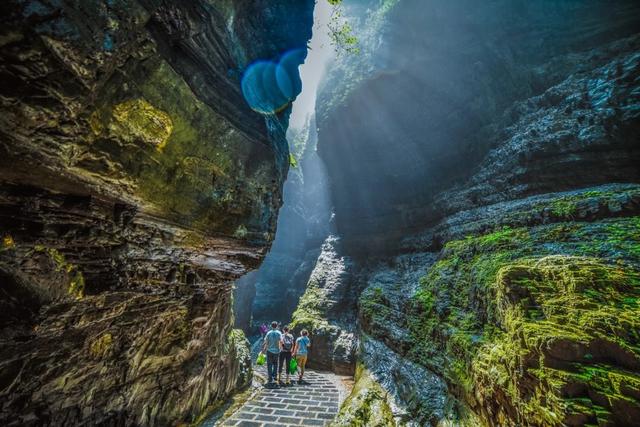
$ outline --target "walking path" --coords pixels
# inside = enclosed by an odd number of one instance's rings
[[[260,427],[303,426],[327,426],[335,417],[341,404],[347,393],[347,378],[328,373],[307,370],[304,377],[305,383],[288,386],[284,386],[277,388],[263,388],[228,418],[218,422],[217,426]],[[265,366],[254,366],[255,374],[264,380],[267,376]],[[297,379],[297,375],[291,377]]]

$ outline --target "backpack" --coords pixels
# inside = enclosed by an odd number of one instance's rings
[[[293,346],[293,336],[289,334],[284,334],[282,342],[283,350],[284,351],[289,352],[292,350]]]

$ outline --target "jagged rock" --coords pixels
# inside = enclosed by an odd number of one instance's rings
[[[145,0],[133,1],[65,1],[11,0],[0,4],[0,234],[0,276],[2,280],[0,339],[0,423],[4,425],[163,425],[194,421],[207,407],[248,383],[250,370],[244,337],[232,329],[231,297],[233,281],[258,266],[273,237],[289,158],[285,138],[288,109],[269,119],[251,110],[241,94],[240,79],[248,64],[259,59],[275,60],[290,49],[304,48],[311,34],[313,2],[295,0],[226,2]]]
[[[540,95],[516,104],[510,113],[518,117],[505,131],[507,138],[489,153],[471,179],[460,186],[437,196],[434,205],[438,211],[455,212],[479,205],[488,205],[529,195],[587,187],[610,182],[636,182],[640,179],[636,165],[640,159],[640,151],[632,136],[640,132],[639,99],[633,94],[637,89],[637,76],[640,72],[640,55],[636,52],[640,46],[640,38],[636,37],[614,43],[583,55],[584,63],[593,63],[593,68],[573,75]]]
[[[598,0],[584,3],[501,1],[481,5],[468,1],[422,2],[408,1],[355,2],[344,9],[361,41],[362,55],[337,60],[319,97],[319,152],[327,163],[343,256],[349,256],[362,285],[357,308],[362,351],[357,355],[378,393],[372,401],[394,407],[398,416],[393,423],[417,422],[421,425],[633,425],[640,403],[635,390],[638,386],[637,283],[640,265],[638,145],[638,4],[628,1],[612,5]],[[360,389],[354,390],[354,403],[345,404],[343,415],[357,425],[368,406]],[[408,370],[422,372],[414,377],[397,366],[408,360]],[[342,316],[348,316],[354,305],[344,304]]]
[[[248,324],[243,325],[247,331],[253,334],[259,324],[269,324],[273,321],[288,322],[306,288],[310,276],[320,252],[320,246],[329,233],[331,217],[326,172],[316,151],[315,121],[312,119],[297,135],[289,136],[290,140],[298,141],[296,156],[299,156],[298,166],[290,170],[284,189],[284,205],[279,213],[278,224],[278,233],[270,252],[258,272],[252,279],[255,293],[240,310],[245,319],[250,313],[253,321],[252,327]]]
[[[396,425],[391,408],[386,398],[384,389],[377,383],[369,371],[360,364],[355,374],[355,384],[351,393],[340,409],[340,412],[330,425],[331,427],[362,425],[377,427],[392,427]]]
[[[329,174],[338,230],[346,246],[376,256],[391,249],[395,242],[455,212],[443,191],[458,185],[466,198],[456,210],[476,207],[480,199],[509,200],[542,192],[558,191],[614,182],[637,182],[638,151],[634,142],[637,131],[635,86],[637,38],[622,40],[635,35],[640,24],[637,1],[618,2],[615,8],[600,0],[569,4],[558,0],[536,2],[499,0],[487,5],[464,0],[438,1],[405,0],[372,2],[355,1],[345,6],[363,54],[344,56],[333,66],[318,100],[319,153],[325,161]],[[489,171],[476,192],[467,182],[493,148],[502,169]],[[527,125],[527,116],[539,126]],[[513,134],[514,145],[504,143]],[[559,183],[555,177],[567,175]]]
[[[352,271],[353,265],[349,257],[343,256],[339,238],[330,235],[323,244],[305,291],[293,316],[291,327],[298,332],[302,329],[308,329],[312,343],[308,363],[311,368],[329,370],[343,374],[353,373],[357,340],[355,335],[356,327],[356,305],[359,286]]]

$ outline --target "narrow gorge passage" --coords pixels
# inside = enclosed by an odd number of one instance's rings
[[[634,0],[6,0],[0,2],[0,425],[9,427],[326,426],[337,427],[636,427],[640,418],[640,2]],[[306,383],[271,384],[257,361],[266,327],[274,321],[291,328],[295,339],[308,332]],[[269,340],[270,359],[285,347],[274,331]]]
[[[332,9],[328,2],[321,2],[316,5],[312,38],[309,42],[307,58],[300,67],[301,93],[292,104],[292,112],[287,133],[291,164],[283,189],[283,205],[280,209],[274,242],[259,269],[251,272],[236,282],[234,294],[234,311],[236,327],[242,328],[252,341],[259,335],[259,326],[275,320],[283,324],[288,323],[304,291],[318,255],[318,248],[331,230],[331,208],[326,169],[317,152],[317,136],[315,112],[316,97],[318,86],[324,76],[327,64],[335,54],[329,35]]]

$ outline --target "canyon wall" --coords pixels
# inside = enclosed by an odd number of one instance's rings
[[[373,4],[354,0],[344,3],[360,45],[360,55],[344,55],[332,66],[318,100],[319,153],[328,167],[339,247],[320,259],[294,319],[312,329],[312,341],[322,344],[311,352],[309,362],[331,367],[345,348],[354,349],[347,359],[358,381],[334,425],[633,425],[640,416],[640,304],[640,236],[638,232],[640,213],[640,103],[639,8],[636,2],[499,1],[452,1],[382,0]],[[318,274],[340,261],[341,277],[325,281]]]
[[[331,213],[328,191],[328,180],[324,166],[316,151],[316,133],[315,120],[311,118],[303,129],[291,129],[288,134],[296,164],[289,172],[283,191],[284,203],[278,217],[278,232],[270,251],[259,270],[244,277],[236,283],[235,306],[237,325],[252,333],[257,333],[257,327],[263,323],[268,324],[275,320],[285,323],[289,321],[304,291],[319,254],[322,242],[329,233]]]
[[[350,245],[363,241],[358,249],[373,248],[378,239],[382,244],[379,250],[389,246],[389,238],[399,240],[409,232],[434,223],[444,215],[430,203],[442,190],[463,182],[471,176],[489,150],[499,145],[504,137],[504,130],[516,122],[514,102],[540,95],[569,76],[605,64],[595,56],[586,64],[582,53],[637,32],[637,10],[633,2],[620,2],[614,8],[604,1],[572,2],[547,0],[532,2],[510,2],[492,1],[479,5],[472,1],[430,1],[419,5],[413,1],[387,0],[373,3],[353,0],[345,2],[345,13],[353,15],[352,23],[359,38],[361,54],[341,56],[326,80],[318,102],[319,151],[327,166],[339,233],[350,238]],[[596,183],[608,180],[582,173],[583,180],[590,179]],[[571,181],[563,187],[567,189],[581,184]]]
[[[192,420],[250,380],[251,371],[244,334],[232,328],[232,282],[259,265],[273,239],[289,158],[285,135],[290,107],[266,117],[251,110],[242,95],[241,80],[245,67],[257,60],[276,60],[291,49],[304,49],[311,35],[313,0],[265,0],[176,2],[160,0],[57,1],[13,0],[0,4],[0,105],[0,230],[3,239],[0,251],[0,423],[6,425],[163,425]]]

